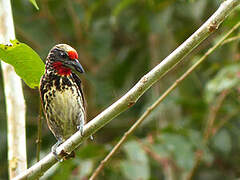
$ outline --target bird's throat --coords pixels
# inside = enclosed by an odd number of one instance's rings
[[[60,62],[55,62],[52,64],[54,69],[56,70],[59,75],[63,76],[67,76],[71,74],[71,69],[66,67]]]

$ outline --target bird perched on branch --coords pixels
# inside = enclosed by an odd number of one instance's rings
[[[75,49],[70,46],[66,44],[58,44],[51,49],[47,57],[45,69],[45,73],[42,77],[40,83],[40,93],[42,105],[47,122],[49,128],[57,139],[57,143],[52,147],[52,151],[56,158],[59,160],[56,152],[56,148],[73,134],[78,131],[83,135],[83,127],[86,121],[86,117],[85,102],[80,78],[78,76],[75,72],[84,73],[84,70],[78,60],[78,55]]]

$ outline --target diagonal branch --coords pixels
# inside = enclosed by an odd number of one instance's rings
[[[151,106],[147,108],[147,109],[128,131],[126,132],[125,133],[119,141],[110,152],[101,162],[100,164],[93,173],[91,177],[89,178],[90,180],[94,180],[98,175],[113,155],[119,150],[122,145],[127,139],[139,126],[156,108],[179,84],[180,83],[187,77],[213,52],[221,45],[222,45],[225,39],[235,30],[240,27],[240,22],[239,22],[220,40],[211,48],[194,64],[167,89]],[[212,118],[216,118],[216,113],[215,115],[211,115],[215,117]]]
[[[182,44],[174,51],[152,70],[141,78],[139,82],[122,97],[87,124],[85,125],[84,130],[84,134],[83,138],[79,132],[76,133],[60,146],[57,149],[57,154],[60,154],[60,152],[70,152],[79,146],[81,142],[97,131],[102,127],[108,123],[115,117],[121,113],[135,104],[136,102],[143,94],[146,91],[164,75],[176,65],[184,57],[189,53],[199,44],[218,28],[222,21],[229,15],[233,8],[240,4],[240,0],[225,0],[218,9],[201,27]],[[51,153],[46,156],[43,159],[15,178],[15,180],[20,179],[34,179],[40,176],[52,166],[57,162],[53,154]]]

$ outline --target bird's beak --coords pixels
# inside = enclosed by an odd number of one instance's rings
[[[73,70],[74,71],[75,70],[81,73],[84,73],[85,72],[82,66],[77,59],[73,59],[75,60],[70,60],[66,62],[65,61],[65,66],[66,66]]]

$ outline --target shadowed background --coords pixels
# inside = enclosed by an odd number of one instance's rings
[[[37,11],[27,0],[13,0],[12,5],[17,39],[31,46],[41,57],[44,61],[49,51],[55,44],[66,43],[75,48],[79,54],[79,60],[87,72],[81,76],[87,101],[88,120],[90,120],[128,91],[139,79],[171,52],[196,30],[217,8],[221,4],[220,0],[119,0],[88,1],[78,0],[42,0],[37,2],[41,10]],[[239,52],[240,48],[239,40],[226,44],[215,51],[201,67],[179,85],[144,122],[120,151],[113,158],[98,179],[118,180],[123,179],[149,179],[153,180],[186,177],[193,169],[197,155],[202,154],[202,161],[197,167],[194,179],[233,179],[240,176],[240,158],[239,154],[240,148],[239,84],[240,80],[239,62],[240,58]],[[124,133],[159,96],[192,64],[223,34],[240,20],[239,7],[221,26],[219,30],[202,43],[198,48],[151,89],[129,110],[121,115],[94,135],[94,141],[89,141],[81,146],[77,152],[76,158],[57,165],[46,173],[45,179],[86,179]],[[39,93],[37,89],[31,89],[23,83],[24,93],[27,107],[26,122],[28,166],[30,166],[36,162],[36,151],[37,125],[39,114]],[[0,154],[0,179],[7,179],[7,137],[6,112],[3,89],[2,73],[0,79]],[[51,147],[56,141],[48,129],[44,118],[43,121],[41,158],[49,152]],[[214,119],[214,125],[209,131],[205,131],[206,123]],[[211,134],[206,144],[203,143],[204,131]],[[234,35],[239,35],[239,29]]]

